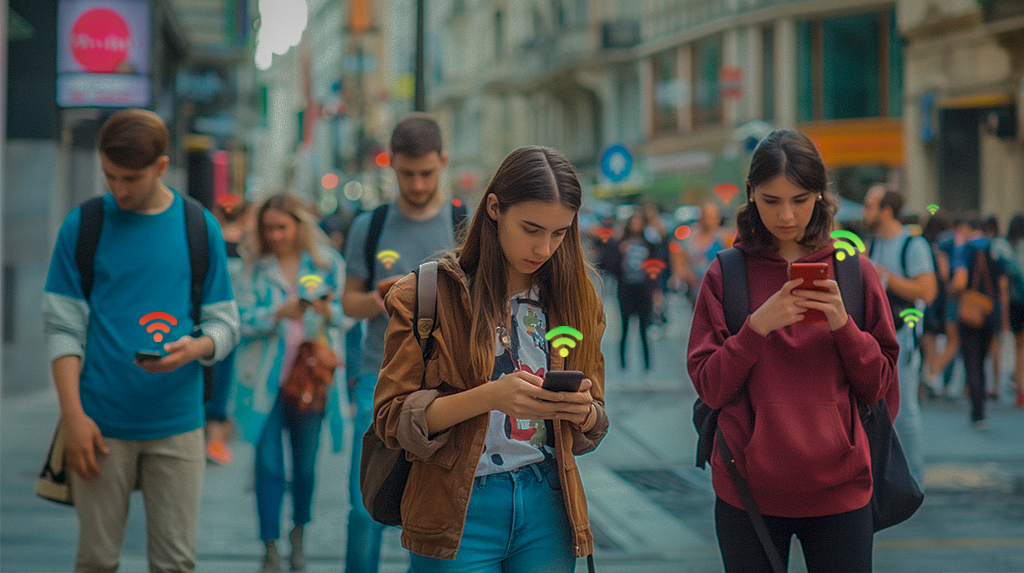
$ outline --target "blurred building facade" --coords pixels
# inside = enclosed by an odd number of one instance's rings
[[[453,169],[459,182],[485,181],[503,156],[518,145],[533,143],[556,146],[574,160],[597,197],[617,201],[655,200],[667,207],[715,199],[717,186],[730,183],[741,189],[752,143],[773,127],[796,127],[816,142],[831,170],[836,192],[858,202],[870,184],[884,180],[907,190],[910,210],[923,215],[927,205],[1008,213],[1023,206],[1021,137],[1016,133],[1022,90],[1020,5],[1018,0],[713,0],[535,0],[527,3],[502,0],[448,0],[432,4],[443,48],[428,96],[430,105],[451,132]],[[626,147],[633,160],[633,171],[619,181],[610,180],[602,167],[602,152],[615,143]],[[742,200],[725,189],[716,195],[729,208]],[[975,140],[967,154],[959,146],[965,132]]]

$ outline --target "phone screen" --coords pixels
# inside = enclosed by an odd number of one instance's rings
[[[555,392],[577,392],[584,377],[584,373],[580,371],[550,371],[545,374],[542,388]]]
[[[822,291],[828,291],[827,287],[813,285],[813,281],[823,279],[828,279],[828,263],[791,263],[789,270],[789,279],[803,278],[803,283],[793,290],[804,289]],[[826,322],[827,318],[823,312],[815,309],[807,309],[800,323],[815,322]]]

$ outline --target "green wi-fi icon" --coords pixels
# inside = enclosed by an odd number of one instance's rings
[[[564,358],[568,355],[569,349],[577,347],[577,341],[582,341],[583,336],[581,332],[569,326],[559,326],[546,333],[545,340],[550,341],[552,349],[557,349],[560,356]]]
[[[926,207],[926,208],[928,212],[932,215],[933,215],[939,210],[939,206],[935,204],[931,204]]]
[[[836,256],[836,260],[844,260],[847,256],[851,256],[858,252],[864,252],[866,248],[863,242],[857,235],[850,231],[844,230],[838,230],[832,232],[830,236],[834,241],[834,245],[837,249]]]
[[[899,315],[903,320],[904,324],[913,328],[923,317],[923,312],[914,308],[907,308],[899,313]]]

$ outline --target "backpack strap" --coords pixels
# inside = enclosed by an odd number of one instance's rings
[[[103,223],[103,198],[100,196],[91,198],[80,205],[80,226],[77,240],[75,257],[80,273],[81,286],[85,302],[89,302],[94,279],[93,264]]]
[[[437,288],[438,265],[437,261],[428,261],[421,264],[416,271],[417,281],[417,295],[414,319],[416,326],[417,337],[425,362],[430,349],[428,345],[436,323],[436,310]]]
[[[202,335],[199,327],[203,295],[203,288],[208,271],[209,263],[209,247],[208,234],[203,206],[192,197],[181,195],[184,204],[186,235],[188,244],[191,270],[191,284],[190,295],[192,304],[191,315],[194,325],[193,336]]]
[[[723,309],[728,329],[732,335],[738,333],[750,312],[749,293],[747,286],[747,274],[745,254],[735,246],[719,251],[716,256],[719,260],[722,270],[723,296]]]
[[[365,259],[368,271],[367,280],[367,293],[375,289],[375,271],[376,269],[375,260],[377,248],[383,229],[384,222],[388,211],[389,203],[384,203],[374,209],[367,235],[364,250]]]

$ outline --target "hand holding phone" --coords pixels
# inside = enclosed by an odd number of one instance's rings
[[[803,283],[793,289],[794,291],[800,289],[815,290],[824,292],[828,292],[828,287],[814,285],[815,280],[828,280],[828,264],[823,262],[821,263],[791,263],[789,270],[789,280],[800,278],[803,279]],[[822,311],[815,309],[806,309],[804,316],[800,323],[816,322],[826,322],[827,318]]]
[[[547,371],[541,388],[554,392],[578,392],[581,384],[585,376],[583,372],[579,371],[564,370],[562,371]]]

